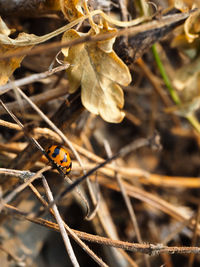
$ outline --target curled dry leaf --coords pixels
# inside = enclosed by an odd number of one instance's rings
[[[199,9],[190,14],[190,15],[187,19],[184,24],[184,27],[178,28],[174,31],[175,36],[171,43],[171,47],[184,48],[182,49],[187,50],[187,53],[189,57],[194,57],[195,53],[195,50],[198,50],[199,46],[199,39],[200,25],[199,20],[200,22],[200,13]],[[193,49],[193,53],[192,51]]]
[[[123,118],[125,113],[121,111],[124,104],[124,98],[122,89],[118,84],[126,86],[131,82],[131,76],[128,68],[112,49],[112,46],[115,38],[110,38],[110,39],[103,41],[91,43],[86,43],[74,46],[74,47],[62,49],[62,51],[66,58],[64,59],[72,65],[67,70],[71,93],[75,92],[81,84],[81,95],[82,103],[91,113],[98,114],[106,121],[116,123],[120,122]],[[62,41],[64,42],[76,39],[83,35],[92,34],[92,31],[86,34],[80,33],[74,30],[68,30],[63,36]],[[114,31],[113,29],[109,31]]]
[[[10,35],[11,31],[7,26],[4,21],[3,21],[1,17],[0,18],[0,33],[7,36]]]
[[[199,32],[200,28],[199,24],[200,18],[200,12],[198,9],[197,11],[190,15],[188,19],[186,21],[184,25],[184,29],[187,41],[190,43],[192,43],[195,39],[199,37]]]
[[[10,32],[4,23],[1,20],[0,29],[0,54],[5,55],[10,53],[10,52],[14,53],[22,50],[25,48],[30,48],[30,50],[32,46],[28,46],[24,44],[34,36],[35,35],[30,35],[25,33],[21,33],[16,39],[9,38],[8,36]],[[13,56],[12,58],[8,59],[1,59],[0,62],[0,85],[2,85],[6,83],[14,71],[15,69],[19,67],[22,60],[23,60],[24,56],[21,56],[17,57]]]
[[[81,0],[60,0],[60,6],[62,11],[66,18],[70,21],[72,21],[78,18],[83,16],[84,14],[82,9],[83,3],[85,1]]]

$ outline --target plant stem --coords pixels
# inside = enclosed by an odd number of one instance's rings
[[[186,116],[186,118],[190,123],[198,132],[199,134],[200,132],[200,126],[199,122],[194,114],[190,114]]]
[[[181,101],[178,95],[172,86],[170,81],[168,77],[164,67],[161,61],[158,53],[156,47],[155,43],[152,47],[152,51],[158,67],[160,71],[161,75],[170,94],[173,100],[176,105],[181,105]],[[199,134],[200,132],[200,126],[199,122],[194,114],[188,113],[185,117],[196,130]]]
[[[180,99],[179,97],[175,90],[174,90],[168,77],[164,67],[161,61],[158,53],[156,47],[155,43],[152,47],[153,54],[156,61],[158,67],[160,71],[162,77],[165,83],[165,85],[166,85],[171,96],[176,105],[182,104],[181,103]]]

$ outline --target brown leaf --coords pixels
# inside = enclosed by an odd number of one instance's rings
[[[109,40],[105,40],[100,42],[81,44],[74,47],[68,48],[62,50],[67,60],[71,65],[67,70],[70,86],[70,91],[71,93],[76,91],[81,84],[81,96],[83,105],[91,112],[95,114],[99,114],[106,121],[115,123],[119,122],[124,118],[124,114],[121,110],[124,104],[123,92],[121,88],[118,84],[126,86],[131,82],[131,76],[128,68],[111,49],[113,42],[115,38],[110,38]],[[63,36],[63,41],[68,41],[76,39],[84,35],[92,34],[92,32],[85,34],[79,33],[74,30],[68,30]]]

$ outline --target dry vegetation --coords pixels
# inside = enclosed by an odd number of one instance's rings
[[[7,266],[117,266],[121,267],[132,266],[200,266],[200,249],[199,245],[200,223],[200,203],[199,199],[200,175],[200,156],[199,152],[200,140],[199,107],[200,103],[199,90],[200,80],[199,47],[200,16],[198,1],[155,1],[148,3],[144,1],[122,0],[79,1],[75,0],[0,1],[0,189],[0,266]],[[46,155],[47,148],[53,144],[58,144],[68,150],[72,159],[72,171],[67,175]]]

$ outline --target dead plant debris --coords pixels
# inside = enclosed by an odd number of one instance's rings
[[[199,199],[200,177],[200,126],[199,121],[200,93],[199,34],[200,8],[199,1],[169,1],[81,0],[49,0],[7,1],[0,0],[0,187],[0,258],[1,266],[124,266],[199,266],[200,204]],[[68,173],[71,167],[68,151],[72,160],[72,171]],[[52,149],[47,154],[47,148],[52,145]]]

